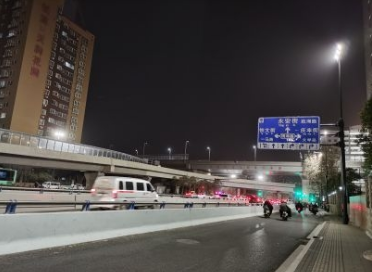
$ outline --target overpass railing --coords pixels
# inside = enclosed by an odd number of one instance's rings
[[[121,160],[130,161],[148,164],[158,164],[158,163],[148,159],[144,158],[140,158],[135,156],[120,152],[112,150],[88,145],[78,144],[67,142],[61,141],[61,140],[31,135],[19,132],[9,131],[11,130],[0,129],[0,142],[15,145],[27,146],[42,149],[59,152],[71,153],[89,156],[104,157],[116,159]]]

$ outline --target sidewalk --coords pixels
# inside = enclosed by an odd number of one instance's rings
[[[372,239],[362,229],[355,227],[350,224],[344,225],[341,218],[333,215],[324,215],[325,222],[318,229],[318,231],[313,232],[307,244],[298,249],[297,256],[292,261],[292,267],[286,271],[305,272],[372,272]]]

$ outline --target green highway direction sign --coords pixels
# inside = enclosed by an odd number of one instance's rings
[[[316,116],[291,116],[289,117],[260,117],[258,120],[258,128],[257,147],[260,149],[289,150],[319,150],[320,146],[320,117]]]

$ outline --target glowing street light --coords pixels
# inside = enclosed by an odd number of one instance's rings
[[[342,49],[342,44],[339,43],[336,45],[336,49],[335,53],[334,58],[337,62],[340,62],[342,56],[342,52],[343,48]]]
[[[208,145],[207,149],[208,153],[208,159],[210,162],[210,157],[211,149]]]
[[[54,133],[54,135],[59,141],[60,139],[65,137],[65,133],[64,132],[60,130],[56,130]]]
[[[172,149],[169,147],[167,150],[169,154],[169,161],[171,159]]]
[[[135,149],[136,156],[138,156],[138,149]]]

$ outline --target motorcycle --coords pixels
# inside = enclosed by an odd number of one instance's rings
[[[287,221],[289,215],[287,211],[283,211],[281,215],[281,216],[283,220],[283,221]]]
[[[303,205],[301,203],[297,203],[295,206],[296,209],[299,214],[303,211]]]
[[[265,218],[269,218],[271,213],[270,214],[270,210],[265,204],[264,209],[264,216]]]
[[[318,207],[317,206],[313,206],[311,211],[315,216],[318,212]]]

